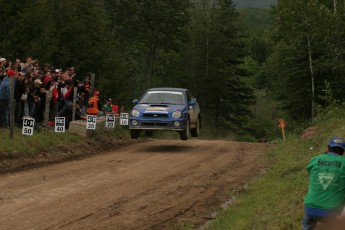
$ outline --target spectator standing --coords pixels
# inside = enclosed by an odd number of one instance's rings
[[[76,75],[75,68],[74,67],[70,67],[69,70],[70,76],[72,79],[76,79]]]
[[[27,73],[25,74],[29,74],[29,79],[28,77],[29,81],[29,82],[33,82],[37,77],[37,71],[34,69],[33,69],[29,72],[31,73]]]
[[[64,106],[64,96],[67,90],[67,86],[65,80],[64,81],[63,76],[62,76],[57,79],[58,87],[58,107],[57,109],[58,113],[61,111]]]
[[[49,91],[51,84],[50,70],[45,73],[43,71],[39,70],[38,73],[38,77],[35,81],[38,79],[42,82],[41,85],[40,90],[37,95],[38,95],[40,99],[35,105],[35,113],[34,117],[36,121],[36,122],[41,123],[44,121],[44,115],[46,99],[46,92]]]
[[[56,75],[52,81],[52,83],[50,89],[49,89],[51,93],[52,97],[51,96],[50,109],[49,120],[52,121],[54,120],[54,117],[58,115],[58,109],[59,93],[59,89],[60,77]]]
[[[22,97],[25,92],[25,75],[23,72],[19,72],[19,73],[16,78],[15,83],[14,98],[16,103],[15,104],[15,122],[18,127],[20,127],[22,122],[21,123],[22,113],[22,109],[24,102],[22,102]]]
[[[84,80],[83,82],[84,86],[89,85],[91,89],[91,85],[90,76],[86,76],[85,75]]]
[[[343,156],[345,148],[345,143],[344,139],[335,137],[336,138],[331,139],[327,147],[327,153],[325,154],[319,155],[311,159],[307,166],[307,170],[309,174],[309,189],[304,201],[305,207],[305,213],[303,223],[303,230],[314,229],[318,221],[323,222],[328,216],[340,214],[345,204],[345,159]]]
[[[62,109],[60,111],[58,115],[60,117],[65,117],[66,130],[67,128],[68,130],[70,121],[72,121],[73,107],[74,88],[74,86],[73,81],[68,80],[67,82],[66,80],[66,92],[64,95],[64,105]]]
[[[35,106],[35,110],[33,116],[36,122],[39,123],[43,122],[44,118],[43,114],[45,103],[44,101],[45,97],[45,90],[42,86],[42,82],[40,78],[36,78],[38,79],[34,80],[34,94]]]
[[[6,58],[2,58],[4,57],[0,58],[0,67],[3,71],[4,75],[3,76],[5,75],[6,63]]]
[[[30,74],[25,74],[24,84],[25,88],[25,90],[24,94],[23,94],[21,99],[22,103],[22,116],[29,116],[29,106],[28,102],[29,100],[30,84]]]
[[[26,62],[27,63],[20,63],[21,71],[25,73],[26,75],[26,73],[30,73],[30,71],[34,68],[33,63],[32,57],[27,57]]]
[[[13,65],[12,69],[16,71],[17,72],[21,72],[21,68],[20,61],[21,60],[17,59],[16,60],[13,64]]]
[[[34,77],[32,75],[32,73],[30,73],[30,76],[28,80],[28,90],[27,99],[28,109],[29,111],[27,115],[31,117],[34,117],[36,103],[40,100],[37,95],[37,92],[40,88],[42,83],[40,79],[39,79],[34,80]]]
[[[4,72],[5,72],[3,68],[0,67],[0,84],[1,82],[5,76],[4,77]]]
[[[50,70],[47,70],[45,73],[45,75],[42,80],[43,84],[42,87],[46,88],[45,89],[45,90],[49,90],[50,87],[52,83],[52,75]]]
[[[10,79],[15,77],[17,73],[13,70],[8,70],[7,75],[3,80],[0,85],[0,127],[4,128],[8,128],[8,118],[7,120],[9,107],[10,91]]]
[[[84,115],[86,112],[86,110],[88,106],[88,102],[90,98],[92,92],[91,85],[87,83],[84,83],[84,88],[81,99],[81,110]]]
[[[35,70],[39,70],[40,68],[39,60],[37,59],[36,58],[33,62],[33,69]]]

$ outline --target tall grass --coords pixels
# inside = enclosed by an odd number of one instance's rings
[[[244,193],[237,197],[233,205],[228,209],[220,213],[216,219],[207,229],[232,229],[236,230],[243,229],[301,229],[304,210],[303,200],[308,188],[308,175],[305,168],[310,159],[314,156],[325,152],[328,141],[333,137],[345,137],[345,114],[343,109],[335,108],[331,108],[321,114],[312,125],[318,127],[317,131],[310,139],[302,140],[299,134],[288,134],[286,142],[277,144],[277,146],[267,154],[269,166],[268,170],[253,183],[249,187]]]

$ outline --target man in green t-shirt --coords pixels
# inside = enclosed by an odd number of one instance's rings
[[[336,215],[341,212],[345,204],[345,159],[343,156],[345,148],[345,141],[341,138],[333,138],[329,143],[327,153],[312,158],[306,167],[309,174],[309,189],[304,201],[305,207],[305,213],[303,223],[303,230],[314,229],[318,221],[322,221],[327,217],[331,215]]]
[[[108,98],[110,99],[107,99],[106,104],[104,104],[102,109],[104,114],[105,115],[111,113],[113,113],[112,108],[112,99]]]

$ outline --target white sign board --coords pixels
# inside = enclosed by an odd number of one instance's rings
[[[60,133],[64,133],[65,131],[65,117],[55,117],[55,132]]]
[[[22,134],[25,135],[33,135],[35,119],[30,117],[24,117],[23,120]]]
[[[114,128],[115,126],[115,114],[106,114],[106,122],[105,127],[108,128]]]
[[[97,116],[95,115],[87,115],[87,119],[86,128],[87,129],[95,130],[96,128],[96,124]]]
[[[128,122],[129,114],[127,113],[121,113],[120,116],[120,125],[124,126],[128,126]]]

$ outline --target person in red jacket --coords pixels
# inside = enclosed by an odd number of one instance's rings
[[[95,91],[94,94],[95,95],[88,100],[87,111],[86,111],[88,115],[96,115],[100,116],[103,115],[102,108],[101,104],[100,103],[99,97],[100,93],[99,91]]]

